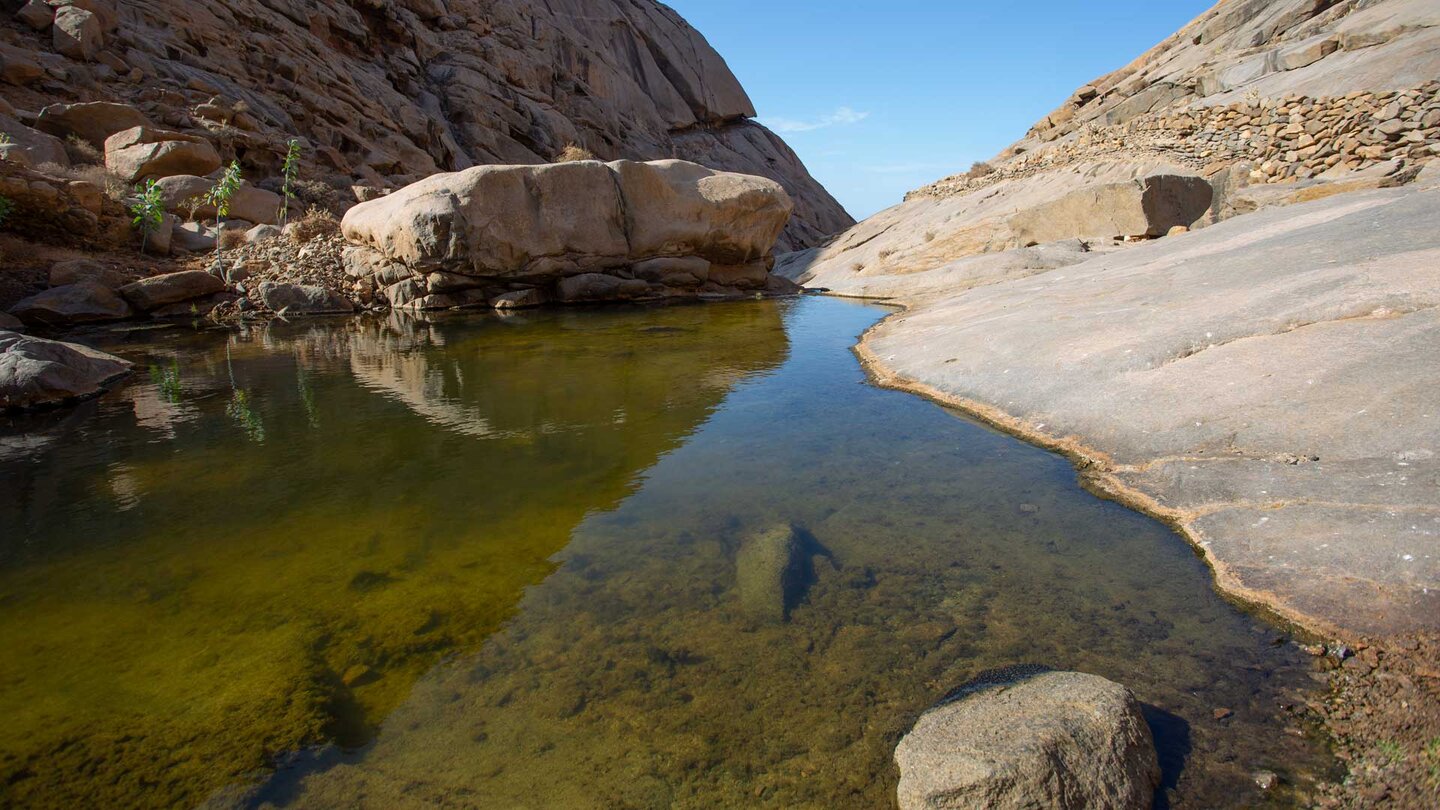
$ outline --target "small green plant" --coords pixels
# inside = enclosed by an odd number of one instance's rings
[[[217,212],[217,222],[222,223],[229,213],[230,205],[234,195],[239,189],[242,179],[241,171],[238,161],[232,161],[225,169],[221,176],[207,193],[204,198],[204,202],[214,206]]]
[[[15,208],[13,200],[0,194],[0,225],[3,225]]]
[[[281,208],[279,214],[279,222],[282,227],[287,220],[290,201],[295,198],[294,188],[299,178],[299,163],[301,155],[301,147],[299,139],[291,138],[287,143],[287,151],[282,166],[282,175],[283,179]]]
[[[216,269],[221,263],[223,226],[230,209],[232,198],[239,188],[242,180],[240,167],[237,161],[232,161],[225,169],[220,177],[205,196],[205,202],[216,207],[217,228],[214,263]]]
[[[1400,761],[1403,757],[1403,749],[1396,743],[1389,740],[1383,740],[1378,742],[1376,746],[1377,750],[1384,758],[1389,763],[1395,763]]]
[[[137,199],[129,208],[134,217],[132,224],[142,235],[142,253],[148,246],[148,237],[162,228],[166,211],[162,190],[154,179],[150,179],[142,186],[136,186]]]

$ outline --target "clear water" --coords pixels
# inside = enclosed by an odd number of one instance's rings
[[[1276,704],[1313,685],[1299,653],[1215,594],[1204,566],[1166,527],[1080,490],[1068,462],[911,396],[869,386],[848,348],[885,311],[841,300],[808,298],[793,301],[410,319],[318,321],[237,331],[180,327],[94,333],[90,338],[139,362],[139,372],[122,389],[67,413],[0,421],[0,806],[31,807],[885,807],[894,805],[893,746],[923,708],[980,671],[1022,662],[1098,673],[1129,685],[1145,703],[1160,740],[1171,807],[1291,804],[1328,762],[1321,747],[1281,720]],[[740,602],[735,557],[747,537],[789,523],[808,532],[810,577],[783,621],[755,615]],[[1262,797],[1249,775],[1258,768],[1280,772],[1290,787]]]

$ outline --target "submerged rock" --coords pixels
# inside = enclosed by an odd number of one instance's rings
[[[743,609],[752,618],[769,621],[785,621],[812,578],[810,567],[811,549],[801,531],[792,525],[783,525],[748,537],[742,544],[736,559],[738,591]]]
[[[896,796],[901,810],[984,807],[998,810],[1028,808],[1151,808],[1161,775],[1153,740],[1134,695],[1123,686],[1097,676],[1072,672],[1015,673],[964,690],[957,698],[925,713],[898,745],[895,755],[901,774]]]
[[[123,359],[76,344],[31,337],[8,331],[0,331],[0,410],[25,409],[53,405],[97,395],[110,383],[130,372],[131,364]]]

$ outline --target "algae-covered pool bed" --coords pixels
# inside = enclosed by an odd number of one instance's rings
[[[1026,663],[1097,673],[1133,688],[1157,737],[1170,807],[1292,805],[1328,765],[1322,746],[1279,709],[1314,686],[1302,655],[1272,628],[1218,597],[1201,561],[1161,524],[1081,490],[1068,462],[912,396],[869,386],[849,347],[885,310],[828,298],[717,305],[330,320],[229,329],[183,326],[94,333],[92,343],[136,361],[137,373],[115,392],[70,411],[0,421],[0,805],[20,807],[885,807],[894,805],[893,747],[921,711],[978,672]],[[803,537],[804,575],[778,596],[747,582],[746,542],[780,527]],[[1278,772],[1282,787],[1261,795],[1252,774]]]

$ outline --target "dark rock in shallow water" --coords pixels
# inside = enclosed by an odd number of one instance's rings
[[[0,411],[49,406],[93,396],[102,392],[106,385],[130,372],[131,364],[125,360],[76,344],[25,336],[12,332],[0,331]]]
[[[897,747],[895,758],[901,773],[897,794],[900,810],[976,807],[1007,809],[1059,807],[1151,808],[1161,775],[1152,736],[1133,694],[1123,686],[1094,675],[1029,668],[973,684],[922,716]]]
[[[739,593],[744,611],[753,618],[770,621],[786,621],[790,611],[804,596],[805,591],[814,580],[812,558],[818,554],[828,555],[804,530],[791,525],[783,525],[748,537],[741,545],[736,562]]]

